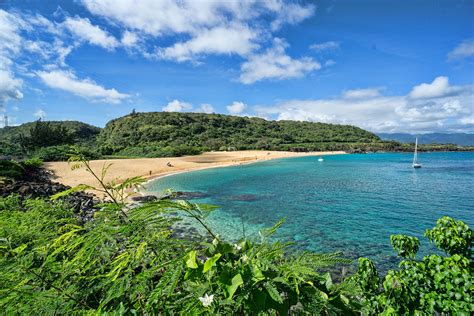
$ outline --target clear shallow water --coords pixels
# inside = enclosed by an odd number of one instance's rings
[[[425,229],[433,227],[439,217],[446,215],[463,220],[474,228],[474,153],[421,153],[419,158],[424,167],[416,171],[411,166],[412,154],[389,153],[385,154],[345,155],[325,157],[325,162],[318,162],[316,157],[308,157],[281,159],[240,166],[202,170],[163,178],[149,183],[147,189],[151,192],[160,192],[170,188],[176,191],[203,192],[206,196],[192,201],[215,204],[221,207],[208,218],[214,230],[227,239],[240,239],[243,234],[242,225],[247,236],[257,236],[259,229],[273,225],[279,218],[286,217],[286,222],[276,234],[276,238],[288,241],[295,241],[297,247],[320,252],[341,251],[350,258],[364,256],[372,258],[383,268],[391,267],[396,261],[389,239],[390,234],[407,234],[419,237],[422,244],[420,255],[425,253],[431,248],[423,235]]]

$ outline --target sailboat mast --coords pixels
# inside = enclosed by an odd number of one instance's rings
[[[417,161],[417,139],[416,137],[415,145],[414,158],[413,163],[415,164]]]

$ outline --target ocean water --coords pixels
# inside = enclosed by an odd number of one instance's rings
[[[271,226],[281,218],[286,217],[286,223],[279,229],[274,238],[295,242],[295,247],[320,252],[342,251],[345,256],[353,259],[363,256],[371,258],[384,270],[395,265],[397,260],[389,240],[390,234],[407,234],[420,238],[421,244],[420,257],[433,248],[423,236],[425,229],[433,227],[438,218],[445,215],[462,220],[474,228],[474,153],[421,153],[418,158],[424,167],[416,170],[411,167],[412,154],[400,153],[326,156],[324,162],[318,162],[316,157],[305,157],[281,159],[245,165],[196,171],[162,178],[149,183],[146,191],[159,193],[166,189],[180,191],[199,192],[201,196],[191,201],[199,203],[208,203],[220,206],[208,219],[210,226],[224,238],[234,240],[245,237],[258,238],[258,229]]]

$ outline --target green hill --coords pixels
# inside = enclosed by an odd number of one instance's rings
[[[45,160],[61,160],[66,159],[67,153],[70,149],[70,145],[77,145],[84,148],[93,148],[96,144],[96,138],[100,132],[100,128],[84,123],[76,121],[35,121],[16,126],[0,128],[0,155],[23,157],[28,156],[37,156]]]
[[[382,142],[378,136],[355,126],[293,121],[270,121],[259,118],[254,118],[216,114],[159,112],[135,113],[110,121],[101,132],[98,138],[98,142],[102,149],[104,154],[115,154],[129,156],[168,156],[184,154],[191,154],[207,150],[225,150],[229,148],[234,148],[238,150],[258,149],[303,151],[310,150],[348,150],[359,148],[361,144],[369,145],[382,149],[390,142]]]
[[[67,131],[72,137],[74,141],[85,141],[93,139],[98,135],[101,129],[98,127],[96,127],[82,122],[76,121],[45,121],[52,129],[64,127]],[[20,134],[27,135],[30,131],[35,126],[36,122],[28,122],[30,123],[25,123],[18,126],[12,126],[0,128],[0,141],[12,140],[16,140],[20,138]]]

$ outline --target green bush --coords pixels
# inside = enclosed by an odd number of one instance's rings
[[[55,146],[43,147],[32,152],[32,156],[44,161],[67,161],[71,155],[71,154],[77,146],[67,145],[59,145]],[[96,149],[81,146],[80,149],[83,154],[89,159],[96,159],[100,158],[100,155]]]
[[[366,302],[365,313],[370,314],[418,314],[422,313],[433,314],[472,315],[474,311],[473,293],[474,287],[473,266],[471,257],[473,234],[472,230],[464,223],[448,217],[444,217],[438,220],[434,228],[424,233],[440,250],[444,251],[451,256],[445,257],[435,254],[428,255],[419,261],[414,259],[419,245],[418,239],[401,235],[391,236],[391,242],[401,257],[409,259],[401,261],[399,270],[389,270],[383,281],[383,288],[379,290],[375,285],[374,265],[367,258],[359,262],[359,269],[355,277],[364,295]],[[367,286],[368,279],[374,279],[370,282]]]
[[[32,170],[40,168],[43,164],[43,160],[37,157],[34,157],[23,161],[22,164],[27,170]]]
[[[22,177],[25,173],[25,169],[22,165],[15,161],[11,160],[0,160],[0,176],[11,178],[18,178]]]

